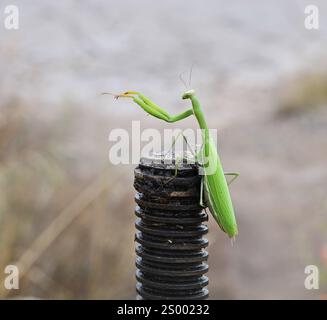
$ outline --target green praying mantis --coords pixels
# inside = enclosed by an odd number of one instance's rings
[[[234,239],[238,232],[237,224],[228,185],[237,178],[239,174],[235,172],[224,173],[222,165],[217,150],[206,121],[199,101],[194,90],[188,90],[182,95],[182,99],[189,99],[193,107],[177,115],[171,115],[165,110],[152,101],[144,95],[135,91],[128,91],[121,94],[114,95],[116,99],[121,98],[130,98],[146,112],[151,115],[161,120],[172,123],[182,120],[192,115],[196,117],[197,121],[202,132],[202,138],[203,144],[196,156],[197,159],[202,161],[202,166],[204,171],[201,186],[200,204],[204,207],[208,207],[212,215],[222,230],[227,233],[230,238]],[[234,176],[228,184],[225,175]]]

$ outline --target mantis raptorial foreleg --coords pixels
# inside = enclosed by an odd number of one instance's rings
[[[134,91],[128,91],[126,92],[121,94],[115,95],[116,99],[121,98],[130,98],[136,103],[145,111],[155,117],[165,121],[168,122],[175,122],[186,118],[193,114],[193,109],[191,108],[177,115],[170,115],[167,111],[160,107],[148,98],[142,94],[138,92]]]

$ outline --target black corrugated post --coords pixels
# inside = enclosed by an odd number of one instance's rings
[[[198,173],[198,168],[196,164],[179,163],[176,178],[175,161],[165,163],[162,156],[153,156],[140,159],[140,165],[135,169],[135,177],[134,186],[137,192],[135,198],[136,204],[135,213],[137,217],[136,222],[136,276],[137,281],[136,288],[138,294],[137,299],[206,299],[209,291],[205,288],[208,284],[208,278],[204,275],[208,270],[207,260],[208,254],[204,249],[208,244],[208,240],[201,237],[208,232],[208,227],[202,223],[207,221],[207,216],[199,204],[201,177]]]

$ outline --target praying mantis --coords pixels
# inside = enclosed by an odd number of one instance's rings
[[[116,99],[121,98],[127,98],[131,99],[147,113],[159,119],[169,123],[173,123],[184,119],[192,115],[194,115],[202,132],[202,137],[203,145],[196,157],[201,160],[204,173],[202,179],[200,201],[200,205],[204,207],[208,207],[210,212],[222,230],[233,240],[238,233],[237,223],[229,190],[229,184],[237,178],[239,174],[235,172],[224,173],[222,165],[215,144],[211,135],[203,112],[199,101],[194,90],[188,90],[181,95],[183,100],[190,99],[192,107],[185,111],[177,115],[171,115],[165,110],[141,93],[134,91],[127,91],[120,94],[114,95]],[[228,184],[225,175],[232,175],[233,178]]]

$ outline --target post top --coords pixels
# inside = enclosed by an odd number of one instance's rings
[[[179,170],[194,170],[198,165],[193,154],[187,151],[175,153],[169,152],[170,153],[165,152],[154,152],[149,155],[141,157],[140,161],[140,165],[147,167],[158,168],[156,169],[176,170],[176,163]]]

